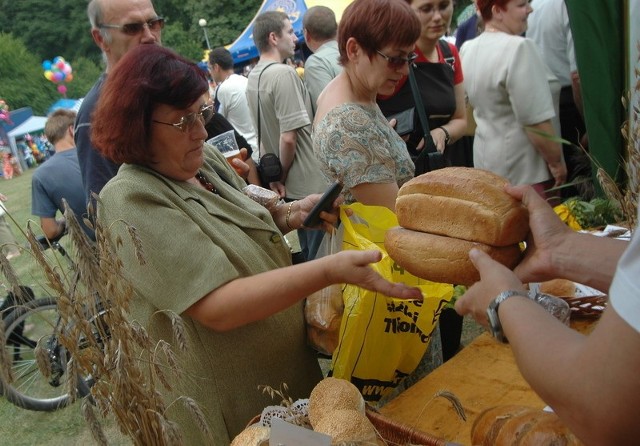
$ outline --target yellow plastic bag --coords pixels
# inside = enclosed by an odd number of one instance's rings
[[[372,265],[382,276],[391,281],[420,287],[423,293],[424,301],[411,301],[393,298],[348,284],[342,293],[345,307],[340,330],[340,340],[332,358],[332,376],[349,380],[358,387],[367,401],[375,402],[391,391],[418,366],[431,340],[431,335],[444,306],[453,296],[453,286],[449,284],[434,283],[414,276],[402,269],[389,257],[384,248],[384,235],[388,229],[398,224],[395,214],[385,207],[369,206],[356,203],[341,208],[341,219],[344,229],[343,250],[352,249],[358,250],[375,249],[383,251],[383,258],[379,263]],[[354,212],[350,218],[345,211],[348,207]]]

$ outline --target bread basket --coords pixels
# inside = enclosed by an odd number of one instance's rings
[[[366,415],[374,426],[379,436],[384,442],[390,446],[440,446],[453,445],[453,443],[446,442],[445,440],[426,433],[402,423],[393,420],[381,414],[369,406],[366,406]],[[260,415],[256,415],[248,424],[249,426],[260,421]]]

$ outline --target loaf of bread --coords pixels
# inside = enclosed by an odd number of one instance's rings
[[[502,247],[495,247],[480,243],[405,229],[401,227],[395,227],[388,230],[385,236],[385,247],[389,255],[400,266],[413,275],[435,282],[448,283],[463,285],[471,285],[480,279],[479,273],[468,257],[469,252],[473,247],[478,248],[490,255],[493,259],[510,268],[515,268],[522,254],[518,244]]]
[[[450,167],[429,172],[410,180],[400,188],[396,202],[396,212],[400,227],[389,230],[385,236],[385,247],[391,258],[399,265],[414,275],[430,281],[470,286],[480,279],[479,274],[467,255],[473,247],[481,249],[497,261],[510,268],[515,267],[522,256],[519,242],[524,241],[529,231],[527,208],[504,191],[505,179],[485,170],[461,167]]]
[[[378,440],[376,431],[373,425],[366,415],[355,409],[338,409],[324,413],[321,419],[317,420],[314,426],[314,431],[323,433],[332,437],[332,445],[339,444],[355,444],[378,445]]]
[[[327,377],[322,380],[315,386],[310,395],[309,400],[309,407],[308,411],[310,424],[316,429],[316,425],[327,413],[342,409],[355,410],[359,412],[364,416],[365,412],[365,401],[359,390],[349,380]]]
[[[539,286],[539,292],[552,295],[557,297],[572,298],[576,296],[576,283],[572,281],[564,279],[552,279],[552,280],[541,282]]]
[[[270,434],[270,428],[256,424],[247,427],[234,438],[230,445],[231,446],[259,446],[268,445]]]
[[[490,408],[480,413],[474,422],[471,433],[471,440],[473,445],[492,446],[550,446],[554,445],[573,446],[581,445],[580,441],[568,429],[557,416],[556,414],[525,406],[511,405],[504,405]]]
[[[528,223],[528,211],[522,204],[504,191],[506,180],[502,177],[486,170],[462,167],[450,167],[429,172],[414,178],[406,183],[400,188],[396,202],[396,212],[400,226],[417,231],[457,238],[499,247],[517,244],[525,239],[529,230]]]

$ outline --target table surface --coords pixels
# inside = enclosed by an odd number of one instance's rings
[[[379,410],[385,416],[450,442],[466,445],[470,444],[471,428],[477,415],[485,409],[494,406],[512,404],[523,405],[541,409],[547,406],[530,387],[519,372],[509,345],[497,343],[486,331],[451,359],[385,405]],[[450,402],[437,394],[444,390],[453,393],[459,400],[466,414],[466,422],[459,418]],[[593,320],[579,320],[571,326],[581,332],[589,332],[593,327]]]

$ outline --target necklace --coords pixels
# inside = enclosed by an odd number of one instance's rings
[[[214,185],[214,184],[209,181],[204,175],[201,171],[198,171],[195,176],[195,177],[204,188],[209,191],[215,194],[218,194],[218,191]]]

